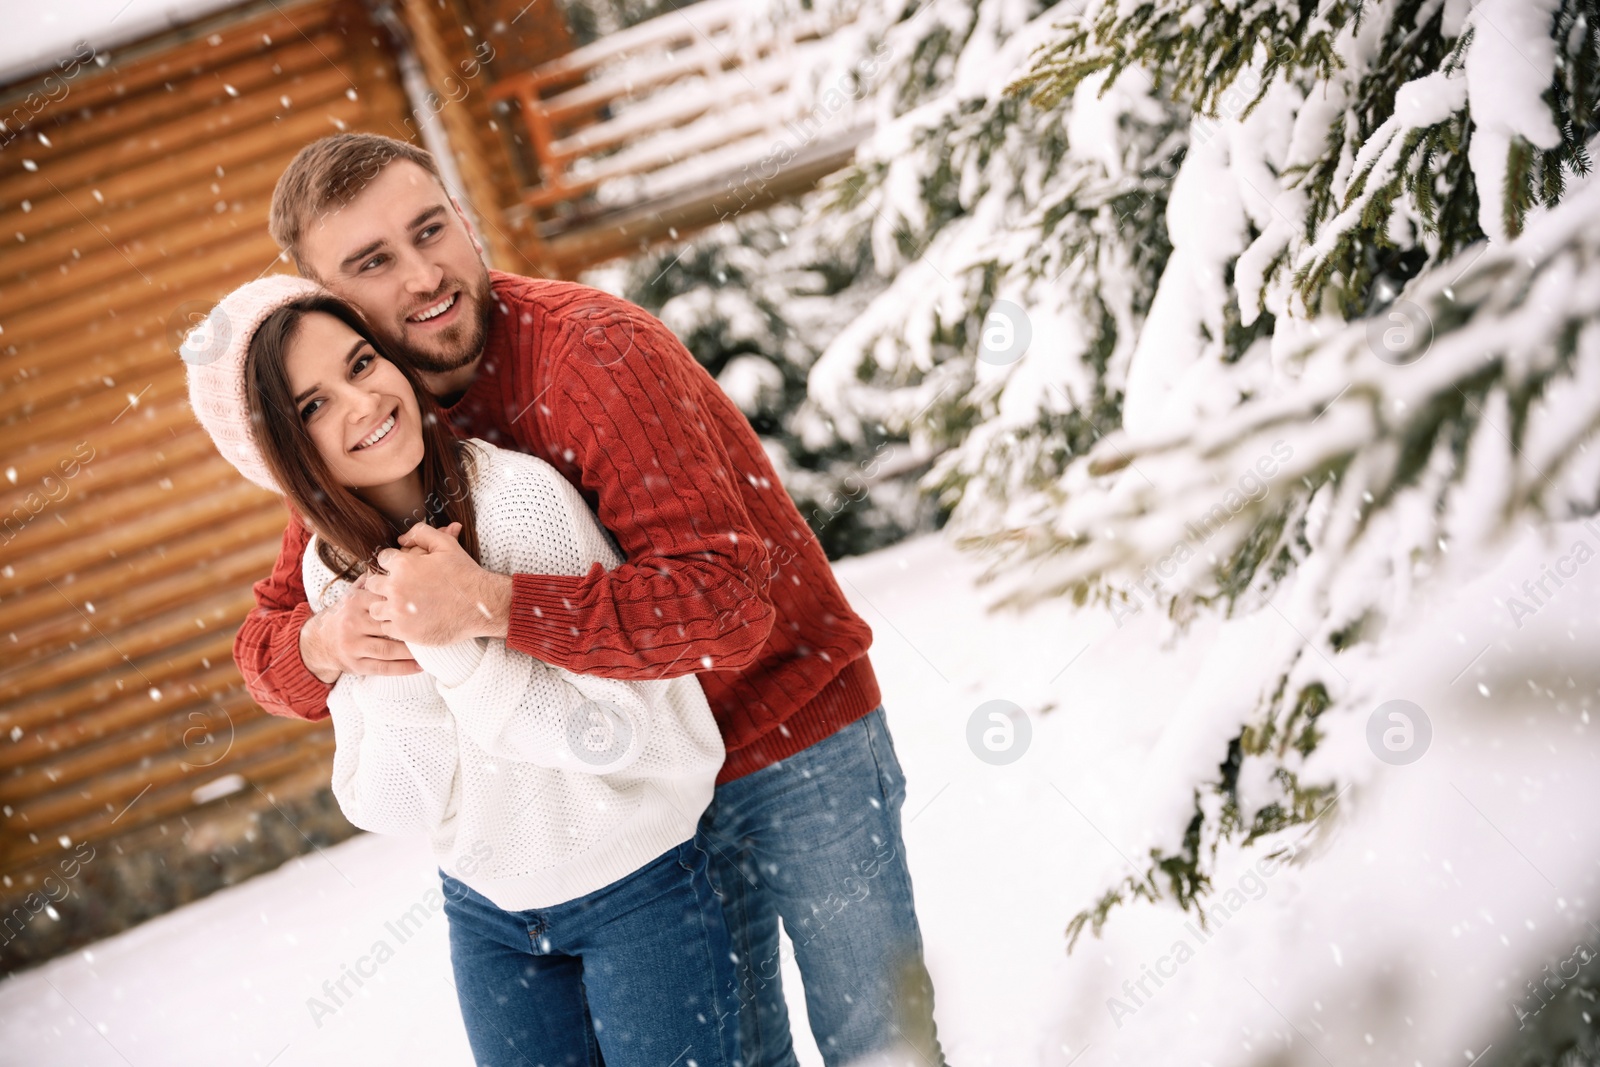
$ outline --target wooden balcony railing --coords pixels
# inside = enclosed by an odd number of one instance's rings
[[[866,129],[862,117],[848,107],[807,115],[802,95],[791,91],[792,75],[829,44],[827,36],[839,28],[818,16],[777,29],[740,25],[740,0],[705,0],[612,35],[535,68],[501,80],[488,91],[493,100],[515,101],[538,169],[538,183],[525,190],[521,210],[533,214],[538,234],[558,261],[587,263],[623,252],[670,232],[681,233],[742,210],[794,194],[848,161]]]

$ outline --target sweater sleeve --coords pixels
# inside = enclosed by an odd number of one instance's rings
[[[399,834],[435,831],[453,815],[460,757],[456,722],[436,690],[434,679],[423,673],[399,676],[342,676],[331,688],[327,703],[332,716],[336,744],[331,787],[343,813],[352,824],[376,833]],[[299,577],[303,588],[311,587],[310,607],[325,608],[349,593],[350,583],[337,579],[314,552],[315,538],[307,544]]]
[[[579,673],[622,679],[672,678],[708,670],[739,671],[754,662],[774,626],[775,611],[767,591],[772,576],[766,549],[745,508],[728,455],[700,401],[707,374],[666,326],[640,309],[598,290],[587,290],[584,309],[551,319],[550,336],[542,339],[539,370],[549,381],[523,417],[547,423],[544,441],[579,470],[584,487],[596,496],[600,522],[615,535],[627,562],[610,571],[596,566],[575,575],[515,572],[507,642],[513,649]]]
[[[235,639],[232,653],[250,694],[263,709],[274,715],[320,721],[328,716],[327,700],[332,686],[313,675],[301,659],[299,649],[300,631],[312,614],[302,580],[302,559],[310,534],[300,517],[291,510],[278,557],[270,576],[254,584],[255,607],[247,615]]]
[[[459,762],[455,720],[436,692],[433,679],[421,673],[402,676],[342,676],[332,689],[328,702],[332,714],[336,745],[331,789],[346,818],[355,826],[380,834],[406,834],[435,831],[451,816]]]
[[[436,680],[438,694],[454,714],[460,730],[489,756],[592,774],[608,774],[627,768],[644,752],[660,694],[650,690],[663,682],[631,682],[573,674],[507,648],[503,642],[478,639],[442,647],[412,647],[421,667]]]
[[[659,704],[666,698],[667,681],[627,681],[582,675],[554,666],[493,640],[474,639],[443,647],[409,646],[419,665],[436,680],[438,692],[455,715],[460,730],[488,754],[558,768],[603,775],[628,767],[644,751]],[[554,468],[534,457],[498,450],[490,454],[473,490],[481,557],[489,569],[574,574],[593,567],[615,567],[621,559],[579,493]]]

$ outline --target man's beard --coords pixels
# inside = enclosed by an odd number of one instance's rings
[[[470,289],[465,283],[459,286],[461,294],[457,300],[471,300],[476,306],[476,315],[464,308],[461,319],[431,340],[436,347],[425,349],[408,343],[405,332],[406,326],[402,324],[400,335],[389,339],[388,347],[394,358],[404,361],[412,369],[425,374],[445,374],[457,370],[478,358],[485,344],[492,300],[492,292],[485,272],[481,289]],[[454,284],[442,287],[441,294],[457,288]]]

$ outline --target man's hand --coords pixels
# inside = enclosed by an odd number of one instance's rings
[[[485,571],[458,544],[459,522],[441,530],[420,523],[411,527],[398,539],[401,549],[384,549],[376,559],[388,574],[370,574],[366,587],[381,598],[368,609],[386,636],[427,646],[449,645],[471,637],[507,637],[512,585],[510,577]]]
[[[403,642],[384,636],[380,623],[371,616],[370,609],[380,599],[366,587],[367,576],[363,576],[339,603],[313,615],[302,627],[299,643],[301,658],[313,675],[327,683],[335,682],[343,673],[359,675],[403,675],[421,671]]]

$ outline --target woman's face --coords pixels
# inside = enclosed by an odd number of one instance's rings
[[[415,472],[424,456],[419,407],[411,385],[394,365],[379,356],[369,343],[342,321],[324,312],[308,312],[302,319],[287,352],[285,367],[296,416],[302,419],[311,438],[336,481],[353,490],[383,486],[400,481]]]

